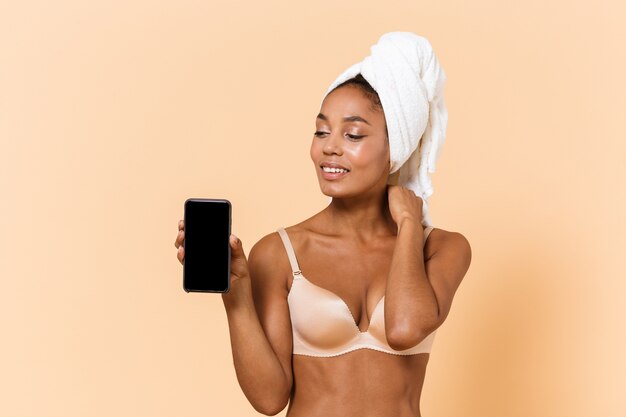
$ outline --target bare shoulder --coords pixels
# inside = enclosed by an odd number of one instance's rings
[[[471,260],[471,247],[469,241],[461,232],[451,231],[439,228],[433,228],[429,237],[428,240],[432,249],[431,250],[432,256],[436,255],[438,252],[442,251],[456,253],[459,257],[467,260]]]
[[[277,231],[264,235],[251,249],[248,258],[248,262],[251,276],[257,285],[270,286],[274,287],[279,286],[287,288],[287,282],[284,278],[290,274],[290,266],[283,242]],[[273,282],[266,282],[271,278]]]
[[[275,260],[279,257],[278,249],[283,246],[281,239],[277,231],[265,235],[258,241],[253,246],[250,251],[250,257],[254,256],[254,257],[258,258],[260,262],[271,262]]]

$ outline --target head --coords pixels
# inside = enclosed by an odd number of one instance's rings
[[[384,192],[389,178],[390,166],[389,144],[385,116],[378,94],[362,76],[358,75],[338,85],[323,100],[320,111],[316,119],[316,129],[310,149],[310,155],[315,167],[322,192],[331,197],[343,198]],[[326,163],[334,163],[346,168],[348,173],[329,174],[324,172],[322,166]]]

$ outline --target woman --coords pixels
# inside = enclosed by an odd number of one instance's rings
[[[302,222],[265,236],[253,246],[247,260],[240,241],[232,234],[231,289],[222,295],[227,314],[236,373],[243,392],[256,410],[266,415],[276,415],[288,405],[287,417],[383,417],[420,416],[420,398],[434,333],[449,313],[453,297],[470,264],[471,250],[468,241],[459,233],[423,225],[423,199],[412,190],[397,184],[399,171],[390,176],[392,164],[387,119],[379,94],[360,73],[333,87],[325,97],[318,115],[310,152],[322,192],[333,199],[325,209]],[[176,244],[179,262],[184,263],[184,225],[181,219]]]

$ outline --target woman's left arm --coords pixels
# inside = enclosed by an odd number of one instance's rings
[[[404,350],[418,344],[441,325],[449,313],[454,295],[468,269],[471,262],[471,248],[468,241],[462,234],[455,232],[446,232],[444,236],[438,243],[438,248],[428,261],[424,260],[423,247],[424,233],[420,222],[406,210],[397,216],[398,234],[388,279],[385,297],[385,321],[387,341],[394,350]],[[412,195],[421,209],[421,199],[408,190]]]

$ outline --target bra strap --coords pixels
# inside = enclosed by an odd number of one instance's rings
[[[433,226],[430,226],[426,228],[424,236],[424,244],[428,238],[429,234],[431,233],[434,228]]]
[[[301,274],[297,261],[293,247],[287,233],[283,228],[276,229],[282,240],[287,252],[291,266],[293,275],[297,275]]]

